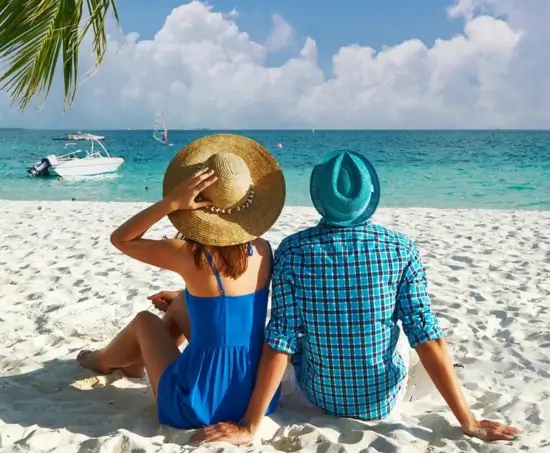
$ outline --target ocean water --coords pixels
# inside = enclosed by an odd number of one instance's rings
[[[550,210],[550,131],[275,131],[235,131],[259,142],[272,151],[282,166],[287,184],[287,205],[310,206],[309,191],[309,174],[314,163],[324,153],[335,150],[355,150],[368,156],[377,168],[382,184],[381,206],[394,207],[481,208]],[[174,146],[164,146],[155,142],[150,131],[87,131],[106,136],[105,146],[112,155],[123,157],[125,162],[116,175],[74,180],[34,179],[27,176],[26,168],[47,154],[62,152],[64,143],[52,140],[65,134],[60,131],[0,130],[0,199],[21,200],[67,200],[114,201],[157,201],[161,196],[161,185],[164,172],[173,155],[190,141],[216,131],[171,131],[169,137]],[[284,146],[281,150],[276,147],[279,142]]]

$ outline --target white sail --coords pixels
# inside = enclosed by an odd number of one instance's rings
[[[168,132],[164,118],[161,112],[156,114],[154,124],[153,134],[153,138],[160,143],[164,144],[168,144]]]

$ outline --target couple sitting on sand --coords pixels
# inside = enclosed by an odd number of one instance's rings
[[[268,151],[250,139],[223,133],[202,138],[188,145],[171,161],[164,179],[164,198],[121,225],[111,236],[112,244],[131,258],[178,273],[185,281],[185,291],[160,293],[150,298],[155,306],[166,313],[162,319],[147,310],[140,313],[104,349],[81,352],[76,360],[83,366],[105,374],[120,368],[130,377],[142,377],[146,369],[157,403],[160,423],[183,429],[203,428],[194,435],[193,441],[227,441],[237,445],[250,443],[264,416],[275,411],[282,388],[293,400],[333,415],[368,420],[384,420],[394,411],[406,393],[409,347],[415,348],[422,363],[466,434],[486,440],[511,440],[519,433],[515,428],[474,417],[460,389],[446,342],[430,306],[426,274],[416,246],[406,237],[369,221],[380,201],[380,184],[375,169],[365,157],[353,152],[332,153],[320,160],[312,171],[310,190],[313,203],[322,218],[319,224],[285,238],[272,257],[271,245],[260,237],[274,224],[284,207],[285,183],[280,167]],[[142,236],[166,215],[180,233],[175,239],[151,240]],[[270,283],[272,288],[271,320],[265,328]],[[189,345],[180,353],[179,347],[186,338]]]

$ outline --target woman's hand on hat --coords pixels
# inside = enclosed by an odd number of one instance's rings
[[[197,199],[202,191],[214,183],[217,179],[213,170],[206,168],[196,173],[187,180],[179,184],[167,197],[169,200],[172,211],[183,210],[193,210],[213,205],[211,201]]]

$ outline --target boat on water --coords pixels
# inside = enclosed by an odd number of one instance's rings
[[[161,111],[155,115],[153,130],[153,138],[158,142],[164,145],[168,145],[168,132],[165,120]]]
[[[79,132],[77,133],[68,134],[66,137],[59,138],[55,138],[52,140],[59,141],[82,141],[92,139],[99,141],[104,141],[105,137],[103,136],[86,133]]]
[[[64,154],[60,155],[51,154],[46,156],[27,169],[30,176],[35,177],[42,177],[55,176],[63,178],[102,175],[116,172],[123,163],[125,159],[118,157],[111,157],[107,150],[100,141],[90,135],[85,139],[89,145],[85,148],[80,148],[69,151],[72,148],[79,146],[77,143],[67,143],[64,148]]]

